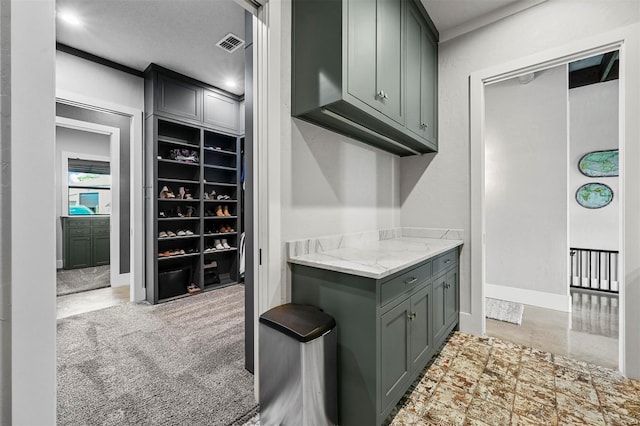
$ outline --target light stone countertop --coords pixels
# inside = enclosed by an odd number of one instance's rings
[[[444,236],[438,235],[434,238],[418,236],[416,232],[409,232],[399,229],[392,232],[378,231],[379,239],[374,240],[370,234],[365,239],[359,234],[354,245],[352,236],[342,236],[339,244],[330,244],[325,250],[317,240],[307,240],[288,243],[288,261],[291,263],[376,279],[381,279],[422,262],[463,244],[463,239],[448,239],[452,236],[461,238],[462,231],[456,231],[453,235],[449,232],[442,232]],[[324,243],[326,244],[329,237],[325,237]],[[343,242],[351,239],[351,244]],[[304,250],[299,249],[306,244]]]

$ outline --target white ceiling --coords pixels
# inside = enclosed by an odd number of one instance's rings
[[[233,0],[56,0],[57,12],[73,10],[84,23],[81,27],[73,27],[57,19],[57,41],[67,45],[141,71],[152,62],[236,94],[244,94],[244,48],[229,54],[214,44],[230,32],[244,39],[244,10]],[[441,40],[446,40],[545,0],[421,0],[439,31]],[[235,88],[226,84],[230,80],[238,82]]]

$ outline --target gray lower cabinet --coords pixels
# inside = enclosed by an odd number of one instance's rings
[[[300,265],[292,264],[292,302],[318,306],[336,319],[338,330],[338,361],[339,425],[379,425],[383,422],[450,333],[458,325],[458,248],[453,250],[380,280],[373,279]]]
[[[110,264],[110,226],[108,217],[92,216],[71,216],[67,217],[61,217],[63,234],[63,269],[74,269],[108,265]]]

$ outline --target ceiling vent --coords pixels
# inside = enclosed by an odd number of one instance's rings
[[[242,46],[245,42],[237,36],[231,33],[229,33],[218,42],[215,45],[230,53],[234,52],[236,50]]]

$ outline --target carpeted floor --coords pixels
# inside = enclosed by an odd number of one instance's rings
[[[227,425],[245,421],[255,413],[257,408],[253,397],[253,376],[244,369],[244,287],[239,284],[229,287],[155,306],[144,304],[127,304],[58,320],[58,331],[58,425]]]
[[[489,337],[478,337],[456,331],[435,360],[412,386],[390,417],[391,425],[463,425],[482,426],[505,425],[603,425],[640,425],[640,381],[627,379],[612,370]]]
[[[64,269],[57,270],[56,279],[56,295],[58,296],[93,290],[110,286],[110,265],[103,266],[77,269],[64,270]]]

